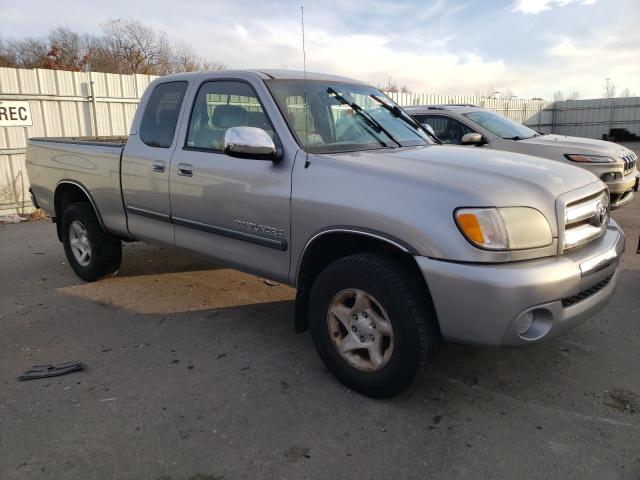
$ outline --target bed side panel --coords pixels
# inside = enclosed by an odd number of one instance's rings
[[[120,180],[120,163],[122,147],[116,144],[112,145],[69,143],[54,141],[30,140],[27,149],[27,169],[31,186],[39,204],[49,215],[54,215],[54,193],[59,184],[66,181],[79,184],[89,193],[98,210],[105,228],[113,234],[128,236],[125,213],[122,202]]]

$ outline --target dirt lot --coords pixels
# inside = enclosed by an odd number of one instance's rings
[[[640,479],[640,256],[635,252],[640,230],[640,199],[614,215],[626,231],[628,242],[620,285],[610,305],[595,318],[561,338],[527,348],[490,349],[446,344],[438,363],[404,395],[388,401],[374,401],[348,391],[326,371],[315,352],[309,335],[293,333],[293,290],[216,266],[178,251],[133,244],[125,247],[123,268],[117,277],[87,285],[71,273],[52,225],[45,221],[0,226],[0,453],[0,479],[122,479],[359,478],[417,479],[432,478],[512,479],[517,478]],[[18,382],[17,376],[32,365],[71,360],[87,362],[87,370],[52,379]]]

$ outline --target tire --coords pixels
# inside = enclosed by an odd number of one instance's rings
[[[312,337],[317,350],[328,369],[345,385],[355,391],[374,398],[389,398],[402,392],[411,385],[421,367],[425,367],[435,359],[439,350],[440,334],[434,309],[423,281],[409,268],[402,263],[387,257],[375,254],[356,254],[336,260],[318,275],[311,289],[309,305],[309,320]],[[343,347],[352,351],[340,353]]]
[[[68,206],[63,213],[61,221],[61,229],[63,245],[69,264],[78,277],[88,282],[94,281],[107,275],[115,273],[120,267],[122,255],[121,240],[105,232],[100,225],[90,202],[78,202]],[[88,246],[89,256],[78,257],[82,251],[86,251]]]

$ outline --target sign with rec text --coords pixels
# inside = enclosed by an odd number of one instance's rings
[[[32,119],[30,105],[29,101],[0,100],[0,127],[23,126],[32,126]]]

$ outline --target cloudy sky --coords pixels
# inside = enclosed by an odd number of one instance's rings
[[[23,2],[0,0],[1,15],[0,36],[5,39],[44,35],[52,28],[65,25],[77,30],[99,34],[99,24],[109,16],[140,20],[167,32],[172,40],[192,44],[199,54],[237,68],[302,68],[300,5],[304,2],[307,64],[309,70],[346,75],[377,84],[385,84],[390,76],[394,84],[409,86],[414,91],[457,94],[483,93],[490,87],[503,91],[509,89],[520,98],[551,97],[555,91],[579,92],[582,98],[600,97],[605,77],[611,78],[621,92],[625,87],[640,95],[640,0],[435,0],[429,1],[357,0],[252,0],[248,1],[194,0],[171,1],[145,0],[64,1],[34,0]]]

